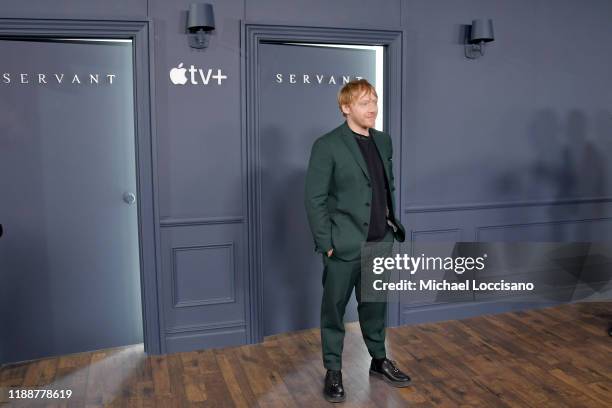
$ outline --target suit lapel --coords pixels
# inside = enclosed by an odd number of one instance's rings
[[[347,122],[345,121],[342,126],[342,132],[343,140],[351,152],[354,158],[357,162],[368,179],[370,180],[369,172],[361,151],[358,145],[354,135]],[[375,132],[369,132],[377,148],[387,179],[390,180],[389,168],[392,164],[388,162],[386,155],[382,153],[384,150],[382,138],[382,135]]]
[[[366,164],[360,149],[351,130],[346,121],[342,124],[342,138],[352,155],[361,168],[366,177],[370,180],[370,178]]]

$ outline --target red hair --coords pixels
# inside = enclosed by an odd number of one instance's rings
[[[356,99],[365,93],[372,93],[378,98],[375,88],[367,80],[362,78],[363,79],[354,79],[345,84],[338,93],[337,97],[338,103],[339,108],[343,116],[347,116],[342,110],[342,105],[350,105]]]

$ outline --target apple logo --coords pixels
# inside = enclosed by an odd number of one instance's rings
[[[183,85],[187,82],[186,69],[182,68],[183,64],[182,62],[177,66],[179,67],[172,68],[170,71],[170,78],[173,84],[178,84]]]

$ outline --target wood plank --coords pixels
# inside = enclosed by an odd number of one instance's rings
[[[607,407],[612,399],[612,341],[606,332],[612,310],[610,302],[580,303],[533,310],[480,316],[467,319],[398,327],[387,329],[387,355],[414,379],[410,387],[396,389],[368,375],[370,359],[357,322],[347,323],[343,361],[343,377],[347,395],[346,406],[357,407],[526,407]],[[82,353],[0,366],[0,388],[4,390],[30,388],[73,389],[71,400],[37,400],[11,401],[10,406],[43,407],[189,407],[329,407],[322,394],[325,370],[322,366],[320,332],[317,328],[270,336],[259,344],[154,356],[146,356],[141,345]]]

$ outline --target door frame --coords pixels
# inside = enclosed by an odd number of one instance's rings
[[[249,343],[257,343],[263,341],[264,324],[263,319],[263,285],[261,231],[261,211],[260,136],[258,131],[259,113],[257,98],[260,86],[258,81],[259,45],[262,41],[278,41],[373,45],[386,46],[384,65],[385,82],[383,124],[393,140],[394,150],[399,160],[394,160],[396,168],[394,172],[399,183],[396,199],[398,215],[401,219],[401,164],[402,151],[401,147],[402,111],[402,71],[404,30],[391,30],[371,28],[360,29],[348,28],[313,27],[263,24],[241,21],[241,41],[244,47],[241,57],[241,100],[242,121],[241,128],[242,152],[247,164],[243,168],[243,180],[247,180],[243,188],[243,211],[248,215],[244,233],[248,247],[247,266],[248,281],[247,305],[248,339]],[[396,326],[399,321],[399,303],[392,293],[389,298],[387,318],[387,326]]]
[[[151,354],[158,354],[162,352],[160,335],[163,324],[160,312],[158,284],[160,259],[159,242],[159,218],[156,180],[157,168],[157,147],[154,122],[151,114],[154,108],[154,59],[152,46],[154,42],[151,19],[126,20],[118,19],[72,19],[28,18],[0,18],[0,36],[18,38],[46,37],[50,36],[61,37],[131,39],[133,46],[134,110],[137,198],[141,295],[142,303],[144,352]]]

